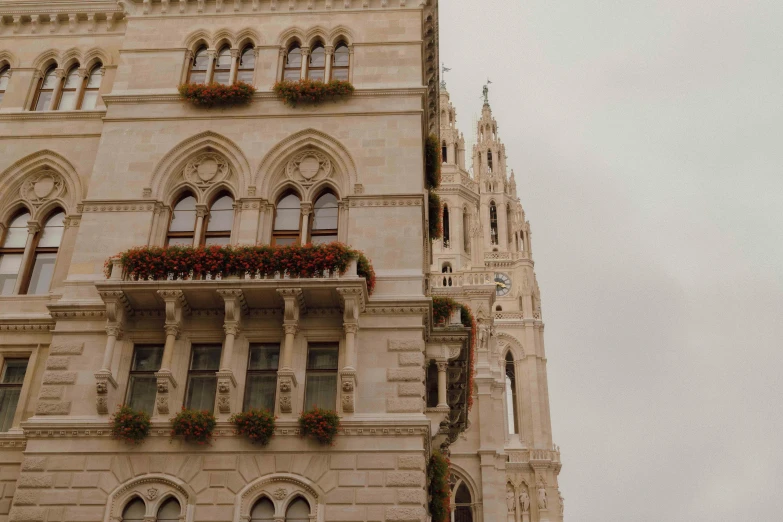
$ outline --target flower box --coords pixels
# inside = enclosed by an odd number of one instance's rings
[[[246,435],[252,443],[259,443],[263,446],[267,445],[269,441],[274,434],[276,424],[275,423],[276,418],[272,413],[267,410],[263,410],[251,409],[251,410],[233,415],[230,420],[235,426],[238,434]]]
[[[150,431],[151,423],[149,415],[146,412],[134,410],[128,406],[120,406],[111,419],[112,425],[112,438],[123,441],[130,444],[141,444],[148,435]]]
[[[336,80],[327,82],[305,79],[296,81],[285,80],[276,83],[273,88],[274,92],[283,99],[286,104],[293,107],[302,104],[314,105],[328,101],[334,101],[352,95],[355,89],[351,83],[346,81]]]
[[[333,445],[335,438],[340,427],[340,418],[337,412],[333,410],[322,409],[315,407],[311,410],[302,412],[299,418],[299,423],[302,436],[313,438],[322,445]]]
[[[172,429],[170,433],[171,439],[179,437],[188,442],[195,443],[201,445],[207,444],[211,442],[213,432],[216,425],[216,419],[213,414],[205,410],[201,411],[184,409],[172,419]]]
[[[216,106],[221,107],[240,105],[246,104],[250,102],[256,89],[250,84],[243,82],[237,82],[230,85],[226,85],[218,83],[201,84],[189,83],[180,85],[178,89],[181,97],[194,105],[207,108]]]

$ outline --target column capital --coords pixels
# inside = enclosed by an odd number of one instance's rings
[[[168,324],[164,326],[164,330],[167,336],[173,336],[177,339],[179,337],[180,329],[179,325],[172,324]]]
[[[355,323],[345,323],[343,326],[344,330],[346,334],[354,334],[358,333],[359,327],[359,325]]]
[[[306,216],[312,213],[313,208],[313,204],[310,202],[302,202],[300,205],[300,209],[302,216]]]
[[[439,373],[444,372],[445,373],[448,369],[448,362],[446,361],[436,361],[437,368]]]
[[[287,335],[296,335],[298,331],[298,325],[296,324],[285,324],[283,325],[284,333]]]
[[[108,325],[104,328],[108,336],[112,336],[118,339],[122,337],[123,333],[123,329],[122,324],[114,324],[112,325]]]
[[[231,49],[230,50],[230,54],[232,58],[239,58],[240,56],[240,49],[233,48]]]
[[[196,207],[196,213],[197,217],[206,217],[209,213],[209,209],[207,205],[201,204],[197,204]]]
[[[29,235],[30,234],[34,234],[38,233],[41,229],[42,228],[39,222],[33,220],[29,220],[27,223],[27,227]]]
[[[284,322],[287,324],[292,324],[297,325],[300,315],[306,311],[306,306],[304,300],[302,288],[287,288],[285,289],[276,289],[277,293],[284,299]]]

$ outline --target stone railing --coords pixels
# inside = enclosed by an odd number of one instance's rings
[[[550,461],[554,463],[560,463],[560,453],[559,448],[555,447],[555,449],[549,450],[542,450],[538,449],[528,450],[512,450],[508,451],[508,463],[527,463],[531,461]]]
[[[494,317],[496,321],[522,321],[524,318],[524,313],[521,311],[502,311],[498,312],[494,312]]]
[[[432,274],[430,277],[430,288],[435,289],[444,288],[444,289],[478,285],[493,284],[494,280],[493,272],[459,272],[455,273],[450,273]]]
[[[442,174],[441,183],[444,184],[459,184],[467,188],[468,190],[476,192],[478,189],[477,183],[467,175],[461,172],[459,173],[446,173]]]
[[[528,257],[525,252],[485,252],[484,257],[485,261],[513,261],[521,259],[527,259]]]

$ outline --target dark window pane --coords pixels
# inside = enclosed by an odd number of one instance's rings
[[[274,230],[299,230],[300,224],[300,200],[295,194],[289,194],[280,200],[277,206]]]
[[[333,63],[336,66],[342,66],[347,67],[349,64],[349,50],[347,46],[343,45],[340,45],[335,49]]]
[[[250,370],[278,370],[280,347],[279,344],[251,345],[250,350],[250,360],[248,368]]]
[[[214,246],[212,245],[224,246],[229,245],[230,241],[230,235],[222,235],[220,236],[213,236],[205,238],[205,246]]]
[[[300,80],[301,76],[301,74],[299,70],[286,70],[284,75],[284,79],[290,81],[296,81]]]
[[[134,352],[134,357],[132,365],[132,371],[148,371],[152,372],[157,371],[160,369],[164,346],[136,346]]]
[[[295,67],[301,67],[302,59],[301,48],[295,47],[288,52],[286,63],[286,68]]]
[[[283,246],[295,244],[298,240],[298,238],[276,238],[274,243],[278,246]]]
[[[267,498],[261,498],[253,507],[251,514],[251,522],[273,522],[275,509],[273,503]]]
[[[300,497],[290,504],[286,512],[285,522],[310,522],[310,508],[308,503]]]
[[[63,91],[61,94],[59,105],[57,106],[57,110],[74,110],[76,105],[76,91]]]
[[[248,374],[245,395],[245,401],[244,410],[257,409],[266,409],[270,411],[274,411],[277,376],[276,372],[264,372],[255,374]]]
[[[213,75],[213,82],[218,83],[224,85],[228,85],[230,78],[230,71],[222,70],[216,70]]]
[[[206,81],[206,72],[192,72],[190,76],[190,82],[196,84],[204,84]]]
[[[21,265],[22,258],[22,254],[8,254],[0,256],[0,295],[12,295]]]
[[[2,384],[20,384],[23,382],[28,364],[28,359],[8,359],[5,363],[5,367],[2,378]]]
[[[28,237],[28,231],[27,224],[31,216],[28,212],[24,212],[13,219],[9,224],[4,240],[3,247],[8,248],[24,248]]]
[[[146,505],[140,498],[136,497],[124,508],[122,516],[122,522],[143,522],[146,512]]]
[[[320,46],[313,49],[311,53],[310,58],[309,65],[312,67],[325,67],[325,51],[323,47]]]
[[[40,295],[48,293],[51,283],[56,261],[57,253],[42,253],[36,255],[29,286],[27,293],[31,295]]]
[[[224,47],[219,53],[216,59],[215,66],[216,70],[219,69],[230,69],[232,60],[230,50],[228,47]]]
[[[195,55],[192,67],[192,70],[206,70],[208,66],[208,57],[206,48],[200,48]]]
[[[186,401],[186,408],[197,410],[204,410],[212,412],[214,408],[215,394],[216,393],[217,379],[215,375],[206,375],[198,374],[189,376],[187,400]]]
[[[243,82],[248,83],[252,83],[253,81],[253,71],[251,70],[239,70],[238,73],[237,80]]]
[[[156,395],[157,379],[153,374],[142,375],[130,375],[128,406],[134,409],[146,412],[150,415],[153,414]]]
[[[0,431],[5,432],[11,428],[16,410],[21,389],[20,387],[9,388],[0,388]]]
[[[332,369],[336,370],[338,365],[338,345],[312,345],[309,347],[308,354],[307,369],[319,370],[322,369]]]
[[[99,89],[102,79],[102,75],[100,71],[101,67],[100,65],[96,65],[91,71],[88,78],[86,88],[91,89]]]
[[[170,498],[164,502],[159,509],[157,515],[157,522],[178,522],[180,519],[181,507],[178,501],[174,498]]]
[[[244,69],[253,69],[255,66],[255,53],[252,47],[246,47],[241,56],[239,66]]]
[[[197,345],[192,348],[191,370],[218,370],[220,361],[221,349],[221,345]]]
[[[55,72],[57,70],[53,67],[46,72],[41,88],[44,89],[52,89],[55,87],[57,80]]]

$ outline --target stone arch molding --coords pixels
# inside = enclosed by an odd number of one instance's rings
[[[77,206],[84,197],[83,188],[78,174],[72,164],[61,155],[50,150],[43,150],[21,159],[5,170],[0,176],[0,217],[4,223],[18,208],[25,207],[30,211],[32,220],[44,219],[53,207],[62,207],[68,216],[77,213]]]
[[[245,28],[235,32],[226,28],[221,28],[211,33],[204,29],[199,29],[193,32],[186,38],[185,43],[186,48],[195,51],[196,46],[201,43],[206,44],[208,48],[214,49],[220,44],[227,43],[233,48],[249,43],[256,47],[264,44],[264,40],[259,32],[250,28]]]
[[[451,462],[450,466],[451,484],[452,489],[450,497],[453,504],[456,492],[456,488],[454,486],[460,483],[464,483],[468,487],[473,503],[476,504],[481,502],[481,489],[477,487],[477,485],[471,476],[467,473],[465,469]]]
[[[175,498],[179,501],[181,508],[179,522],[189,522],[193,519],[196,497],[195,493],[189,485],[177,478],[169,475],[153,473],[137,477],[128,481],[114,489],[110,494],[104,517],[104,522],[122,522],[122,510],[133,499],[137,497],[143,500],[146,506],[146,516],[154,520],[158,510],[163,503],[170,498]]]
[[[358,182],[355,162],[345,146],[327,134],[314,129],[306,129],[296,133],[281,141],[269,151],[262,161],[255,176],[255,185],[260,187],[260,196],[272,202],[287,188],[294,187],[300,191],[304,200],[309,200],[326,186],[333,188],[344,198],[352,193],[351,188]]]
[[[207,204],[210,198],[219,191],[224,189],[228,190],[238,199],[247,195],[249,189],[250,167],[246,157],[235,143],[226,137],[211,131],[205,131],[182,142],[173,148],[158,164],[154,171],[149,187],[144,189],[144,197],[150,197],[170,204],[177,195],[186,189],[193,192],[199,203]]]
[[[12,69],[19,67],[19,60],[14,54],[7,50],[0,50],[0,67],[7,65]]]
[[[113,55],[98,47],[84,51],[78,48],[71,48],[61,53],[55,49],[48,50],[40,54],[33,63],[33,70],[41,71],[46,67],[54,63],[61,68],[67,68],[77,62],[81,68],[89,68],[99,60],[104,67],[114,65],[115,61]]]
[[[495,336],[499,354],[500,354],[501,364],[505,364],[505,360],[506,354],[510,351],[514,360],[517,361],[524,359],[526,356],[524,348],[520,342],[516,338],[509,334],[501,332],[497,332]]]
[[[287,507],[298,497],[302,497],[309,503],[311,510],[310,521],[315,522],[323,522],[324,512],[323,506],[324,498],[324,492],[314,483],[302,476],[289,473],[278,473],[262,477],[244,487],[239,494],[239,501],[235,508],[234,521],[249,522],[251,511],[256,502],[266,496],[275,506],[275,519],[283,519]]]

